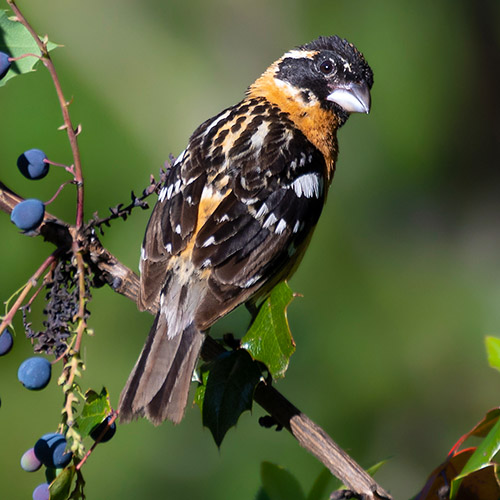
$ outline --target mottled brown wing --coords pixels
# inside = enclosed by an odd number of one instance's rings
[[[141,284],[138,304],[141,309],[152,309],[158,300],[161,291],[165,283],[166,273],[170,259],[183,251],[192,237],[197,225],[198,207],[206,179],[205,173],[191,163],[189,151],[185,151],[178,159],[169,172],[164,186],[161,190],[156,204],[149,220],[143,242],[140,265],[141,277]]]
[[[196,323],[200,329],[204,329],[270,283],[289,274],[295,260],[301,257],[303,248],[321,213],[325,196],[325,163],[322,155],[286,117],[277,114],[276,109],[257,99],[228,109],[201,125],[193,135],[185,152],[174,165],[162,190],[149,222],[144,240],[141,262],[141,288],[139,306],[145,309],[153,307],[165,285],[168,267],[172,259],[188,249],[181,258],[192,263],[191,272],[207,278],[207,296],[196,312]]]
[[[288,124],[284,123],[280,134],[270,128],[275,141],[274,147],[267,152],[265,148],[254,150],[248,147],[246,156],[239,155],[237,168],[229,184],[230,191],[197,232],[192,257],[194,265],[209,270],[208,284],[209,290],[204,302],[197,311],[196,322],[201,329],[207,328],[219,318],[260,291],[267,291],[268,286],[286,277],[293,269],[295,260],[300,258],[321,213],[325,196],[324,179],[325,165],[323,157],[305,138],[301,133],[289,128]],[[259,165],[264,165],[273,176],[268,176],[265,171],[255,175]]]

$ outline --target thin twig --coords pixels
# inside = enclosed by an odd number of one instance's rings
[[[106,426],[103,429],[91,447],[86,453],[80,462],[76,466],[76,470],[79,471],[96,447],[101,441],[104,436],[118,417],[118,411],[113,411]]]
[[[77,320],[77,324],[76,341],[74,347],[74,352],[79,353],[83,334],[86,328],[85,313],[86,287],[85,289],[85,265],[81,251],[76,251],[75,256],[77,263],[79,298],[79,309],[75,319]]]
[[[35,272],[27,282],[13,305],[9,310],[0,324],[0,334],[11,324],[15,314],[20,308],[27,296],[38,280],[49,266],[56,261],[59,250],[56,250],[49,256]]]
[[[64,188],[65,187],[69,184],[74,183],[74,181],[69,180],[71,181],[66,181],[60,185],[52,197],[47,201],[45,203],[46,206],[53,202],[59,195]]]

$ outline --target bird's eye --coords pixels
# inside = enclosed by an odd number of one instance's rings
[[[320,71],[325,75],[331,74],[332,73],[334,68],[333,64],[331,60],[326,60],[322,62],[319,67]]]

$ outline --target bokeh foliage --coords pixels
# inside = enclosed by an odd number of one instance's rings
[[[87,216],[128,199],[131,188],[139,192],[170,154],[181,152],[189,135],[201,121],[240,99],[246,86],[287,49],[324,33],[345,36],[363,51],[374,70],[373,110],[370,116],[354,116],[340,133],[341,151],[336,178],[311,247],[290,286],[305,297],[295,300],[287,312],[297,348],[279,389],[366,466],[388,456],[394,457],[377,475],[378,481],[399,498],[407,498],[417,491],[457,438],[475,424],[489,407],[498,406],[498,375],[487,366],[482,337],[500,332],[499,197],[500,101],[497,97],[500,37],[500,5],[494,0],[447,0],[436,2],[285,0],[244,2],[240,0],[126,0],[114,2],[50,0],[46,2],[18,2],[39,32],[66,46],[53,52],[66,94],[74,97],[71,116],[84,127],[80,140],[85,171]],[[267,460],[288,467],[308,490],[322,467],[287,435],[257,427],[258,409],[243,415],[218,452],[195,407],[181,425],[156,428],[143,421],[120,427],[114,440],[101,446],[85,467],[89,498],[193,498],[252,499],[259,488],[260,461]],[[55,161],[68,162],[71,154],[64,133],[55,131],[62,121],[48,74],[40,71],[8,83],[0,94],[0,170],[2,180],[25,196],[48,199],[65,175],[55,170],[43,181],[31,184],[19,175],[14,162],[23,150],[39,146]],[[40,393],[27,393],[16,380],[17,365],[31,352],[19,323],[13,353],[1,360],[0,417],[4,431],[0,461],[0,498],[26,498],[42,478],[22,472],[17,462],[39,435],[55,430],[62,396],[55,384]],[[97,335],[85,341],[86,386],[109,388],[113,405],[142,346],[152,318],[106,288],[95,291],[90,322]],[[2,216],[0,297],[6,298],[27,279],[51,249],[40,240],[27,240]],[[135,269],[147,213],[136,213],[126,223],[116,222],[102,240],[122,260]],[[249,316],[241,310],[213,329],[216,336],[228,331],[241,335],[248,324]],[[74,219],[74,197],[70,188],[50,209],[63,218]]]

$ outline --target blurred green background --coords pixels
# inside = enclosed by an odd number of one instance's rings
[[[500,57],[500,3],[494,0],[402,1],[238,0],[156,0],[18,2],[38,32],[65,46],[52,53],[67,97],[73,97],[72,118],[84,128],[80,140],[86,180],[86,217],[129,199],[130,189],[140,192],[170,153],[179,154],[197,124],[240,99],[246,87],[280,54],[319,35],[338,34],[357,44],[374,70],[373,107],[370,116],[353,116],[340,133],[340,158],[329,200],[308,253],[290,285],[302,295],[288,310],[297,348],[286,378],[277,388],[321,426],[364,466],[391,457],[376,478],[399,499],[412,497],[457,439],[480,419],[486,410],[499,404],[500,377],[487,366],[483,343],[485,334],[500,334],[499,197],[500,101],[498,97]],[[288,467],[308,490],[322,467],[287,434],[259,428],[260,409],[244,414],[218,450],[202,424],[198,408],[191,408],[180,426],[165,424],[157,428],[144,421],[120,427],[114,440],[99,447],[84,469],[88,499],[253,499],[259,488],[259,463],[265,459]],[[0,169],[2,181],[26,197],[49,198],[67,175],[55,167],[44,181],[30,183],[17,172],[16,157],[27,148],[42,147],[53,161],[72,162],[66,135],[56,130],[62,121],[48,72],[42,70],[13,80],[0,90]],[[19,458],[39,435],[56,429],[63,397],[55,383],[41,393],[29,393],[16,381],[17,366],[31,352],[17,318],[17,338],[13,352],[0,360],[1,396],[0,499],[30,499],[33,487],[44,480],[42,473],[28,474],[19,469]],[[104,288],[94,291],[91,321],[96,336],[86,339],[84,353],[87,369],[81,386],[110,389],[114,405],[148,331],[152,317],[138,312],[132,303]],[[4,300],[23,284],[53,248],[41,241],[20,235],[6,216],[0,217],[0,297]],[[107,232],[102,242],[130,267],[137,269],[140,244],[148,213],[135,213],[127,223],[116,222]],[[74,220],[74,193],[70,187],[49,209],[69,221]],[[215,336],[227,330],[242,335],[248,318],[243,310],[213,329]]]

